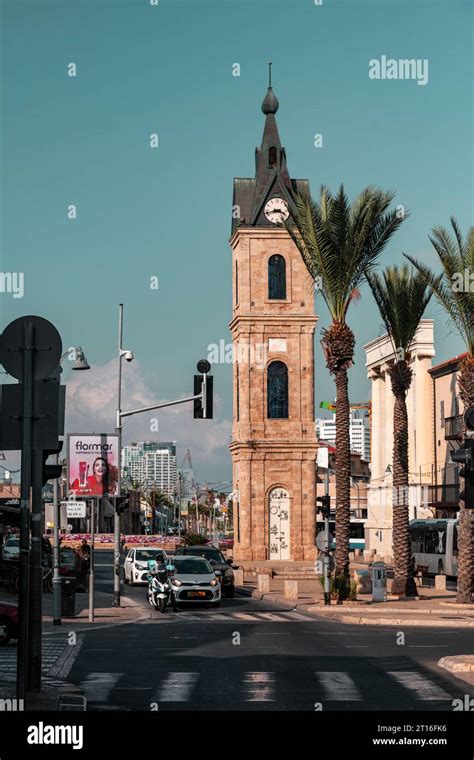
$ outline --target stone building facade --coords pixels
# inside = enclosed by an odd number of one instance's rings
[[[314,294],[311,278],[297,248],[282,223],[289,218],[289,205],[294,193],[309,190],[307,180],[291,180],[286,164],[286,153],[281,145],[275,118],[278,102],[270,86],[261,108],[266,118],[261,148],[256,150],[256,170],[254,179],[234,179],[233,219],[231,240],[233,281],[233,316],[230,327],[234,349],[233,382],[233,429],[230,447],[233,464],[233,490],[237,496],[234,509],[234,559],[239,560],[306,560],[315,558],[315,464],[317,448],[314,420],[314,334],[317,319],[314,313]]]

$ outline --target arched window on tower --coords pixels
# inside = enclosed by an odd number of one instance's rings
[[[275,168],[277,164],[277,152],[276,147],[271,146],[269,150],[269,168]]]
[[[286,263],[284,257],[278,254],[270,256],[268,263],[268,297],[272,300],[279,300],[286,299]]]
[[[288,419],[288,370],[286,365],[280,361],[274,361],[268,366],[267,373],[267,417],[273,419]]]

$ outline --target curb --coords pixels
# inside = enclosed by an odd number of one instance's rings
[[[44,689],[56,691],[55,699],[57,703],[55,708],[51,710],[52,712],[61,711],[87,711],[87,701],[81,689],[74,684],[48,676],[44,675],[41,680],[42,686],[42,691],[33,695],[30,694],[30,698],[37,699],[43,697],[45,701],[49,698]],[[0,672],[0,678],[3,683],[10,684],[16,690],[16,676]],[[32,708],[27,708],[26,712],[32,711],[43,710],[50,711],[43,705],[38,707],[37,705]]]
[[[452,673],[474,673],[474,655],[457,655],[455,656],[449,656],[441,658],[438,662],[438,666],[443,668]]]
[[[436,620],[400,618],[395,619],[391,618],[378,618],[374,619],[361,617],[352,617],[348,615],[336,615],[331,617],[331,620],[336,620],[343,623],[373,626],[382,626],[427,627],[437,627],[470,628],[474,628],[474,621],[468,621]]]
[[[145,609],[142,612],[132,619],[124,620],[116,622],[95,624],[86,622],[82,623],[75,623],[75,618],[69,618],[63,619],[61,626],[57,626],[58,630],[47,631],[43,631],[43,636],[47,636],[58,635],[64,631],[64,625],[70,622],[68,629],[77,633],[86,633],[90,631],[110,628],[142,622],[149,619],[149,611]],[[124,605],[124,607],[134,607],[141,609],[140,605],[135,603]],[[122,607],[117,609],[123,609]]]

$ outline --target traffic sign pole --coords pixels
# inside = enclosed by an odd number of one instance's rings
[[[91,499],[91,543],[89,575],[89,622],[94,622],[94,554],[95,532],[95,521],[96,499],[97,501],[97,514],[98,512],[98,497]]]
[[[59,495],[59,490],[58,479],[53,479],[53,503],[54,515],[53,538],[53,625],[61,625],[61,579],[59,570],[60,566],[60,551],[59,538],[60,518]],[[55,465],[59,462],[58,454],[55,454]]]
[[[22,388],[22,442],[21,465],[21,496],[20,519],[20,569],[18,646],[17,667],[17,699],[23,700],[25,705],[28,673],[28,620],[29,598],[29,504],[32,468],[32,424],[33,364],[34,328],[31,321],[25,321],[23,328],[23,339],[22,343],[23,353]]]
[[[42,641],[42,578],[41,549],[42,489],[43,450],[39,449],[34,449],[33,455],[32,501],[31,520],[30,584],[29,607],[28,676],[27,682],[29,691],[39,691],[41,687]]]
[[[324,528],[327,539],[325,550],[323,566],[324,580],[324,605],[330,605],[331,601],[330,592],[330,579],[329,566],[330,560],[329,549],[330,551],[329,542],[329,510],[326,510],[324,520]],[[325,478],[325,494],[329,496],[329,466],[327,467]]]

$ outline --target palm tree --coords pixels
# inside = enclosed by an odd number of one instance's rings
[[[411,550],[409,530],[408,475],[409,470],[408,455],[408,419],[406,401],[406,395],[410,387],[413,373],[409,365],[409,350],[426,307],[432,295],[432,291],[423,275],[417,271],[413,273],[406,264],[400,267],[388,267],[381,275],[377,273],[368,273],[368,281],[392,343],[396,361],[388,368],[394,397],[393,436],[393,514],[392,537],[394,564],[394,578],[391,593],[405,596],[416,596],[416,590],[411,563]]]
[[[458,383],[459,395],[466,408],[474,404],[474,292],[470,283],[474,270],[474,227],[470,228],[464,241],[455,217],[450,218],[453,233],[442,227],[433,228],[430,240],[438,255],[442,268],[442,274],[439,280],[430,268],[416,259],[406,256],[417,268],[432,289],[436,299],[447,313],[450,323],[466,345],[467,356],[461,363],[458,370]],[[459,518],[459,542],[457,599],[458,603],[470,603],[474,589],[474,511],[469,509],[461,502]]]
[[[332,321],[330,327],[323,331],[321,342],[329,372],[335,377],[336,391],[336,580],[340,599],[346,598],[349,588],[350,486],[350,418],[347,371],[353,363],[355,337],[346,320],[350,303],[360,295],[358,290],[383,249],[405,217],[388,208],[394,197],[393,193],[370,187],[364,189],[351,205],[342,184],[334,197],[327,188],[321,187],[319,203],[304,195],[297,195],[290,210],[295,224],[285,224],[327,306]]]

